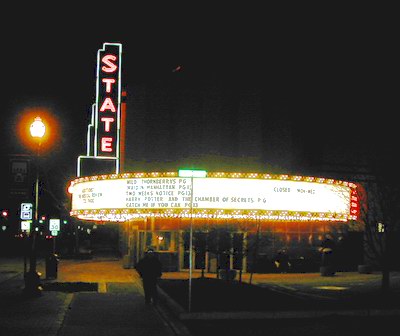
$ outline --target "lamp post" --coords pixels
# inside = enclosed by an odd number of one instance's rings
[[[30,232],[31,248],[30,255],[29,272],[25,276],[25,285],[24,292],[29,295],[41,295],[40,277],[40,273],[37,272],[36,265],[36,241],[38,222],[39,189],[39,164],[40,148],[43,136],[45,135],[46,129],[45,125],[40,117],[36,117],[33,122],[30,126],[30,134],[37,142],[36,165],[35,195],[35,209],[33,223],[32,221]]]
[[[192,286],[193,260],[193,198],[194,192],[193,181],[194,177],[206,177],[208,173],[204,170],[191,170],[183,169],[178,171],[179,177],[191,177],[191,184],[190,217],[190,222],[189,245],[189,275],[188,298],[188,312],[191,312],[191,308]]]

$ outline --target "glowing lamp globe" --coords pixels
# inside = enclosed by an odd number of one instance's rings
[[[45,125],[40,117],[36,117],[34,121],[31,125],[30,128],[30,132],[32,136],[32,137],[41,138],[44,136],[46,129]]]

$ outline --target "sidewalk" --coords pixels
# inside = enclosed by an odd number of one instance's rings
[[[23,261],[17,258],[9,259],[0,258],[0,330],[2,336],[41,336],[112,335],[117,336],[130,335],[167,335],[190,335],[183,325],[179,325],[169,313],[163,307],[145,306],[141,281],[135,271],[130,269],[123,269],[121,260],[90,260],[86,261],[60,260],[57,279],[51,280],[45,280],[45,264],[38,260],[37,270],[42,273],[42,282],[45,288],[47,284],[68,282],[79,283],[98,282],[98,290],[77,292],[51,291],[44,290],[40,297],[32,298],[23,297],[22,290],[24,285],[23,276]]]
[[[14,335],[18,336],[27,335],[56,335],[62,323],[66,311],[72,298],[71,294],[56,292],[48,293],[36,298],[25,298],[22,294],[22,290],[24,286],[23,271],[23,258],[0,258],[0,329],[2,335]],[[43,268],[39,260],[37,267],[38,272],[42,272]]]

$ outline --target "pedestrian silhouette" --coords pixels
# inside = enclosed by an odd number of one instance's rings
[[[146,253],[144,257],[140,260],[136,266],[136,269],[142,279],[145,298],[145,303],[148,304],[152,303],[156,305],[158,300],[157,283],[158,279],[162,276],[162,265],[153,249],[149,249]]]

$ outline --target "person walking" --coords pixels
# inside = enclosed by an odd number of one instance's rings
[[[157,304],[158,299],[157,284],[158,279],[162,276],[162,265],[153,249],[148,249],[144,257],[140,260],[136,266],[136,269],[142,279],[145,298],[145,303],[148,304],[153,303],[153,305]]]

